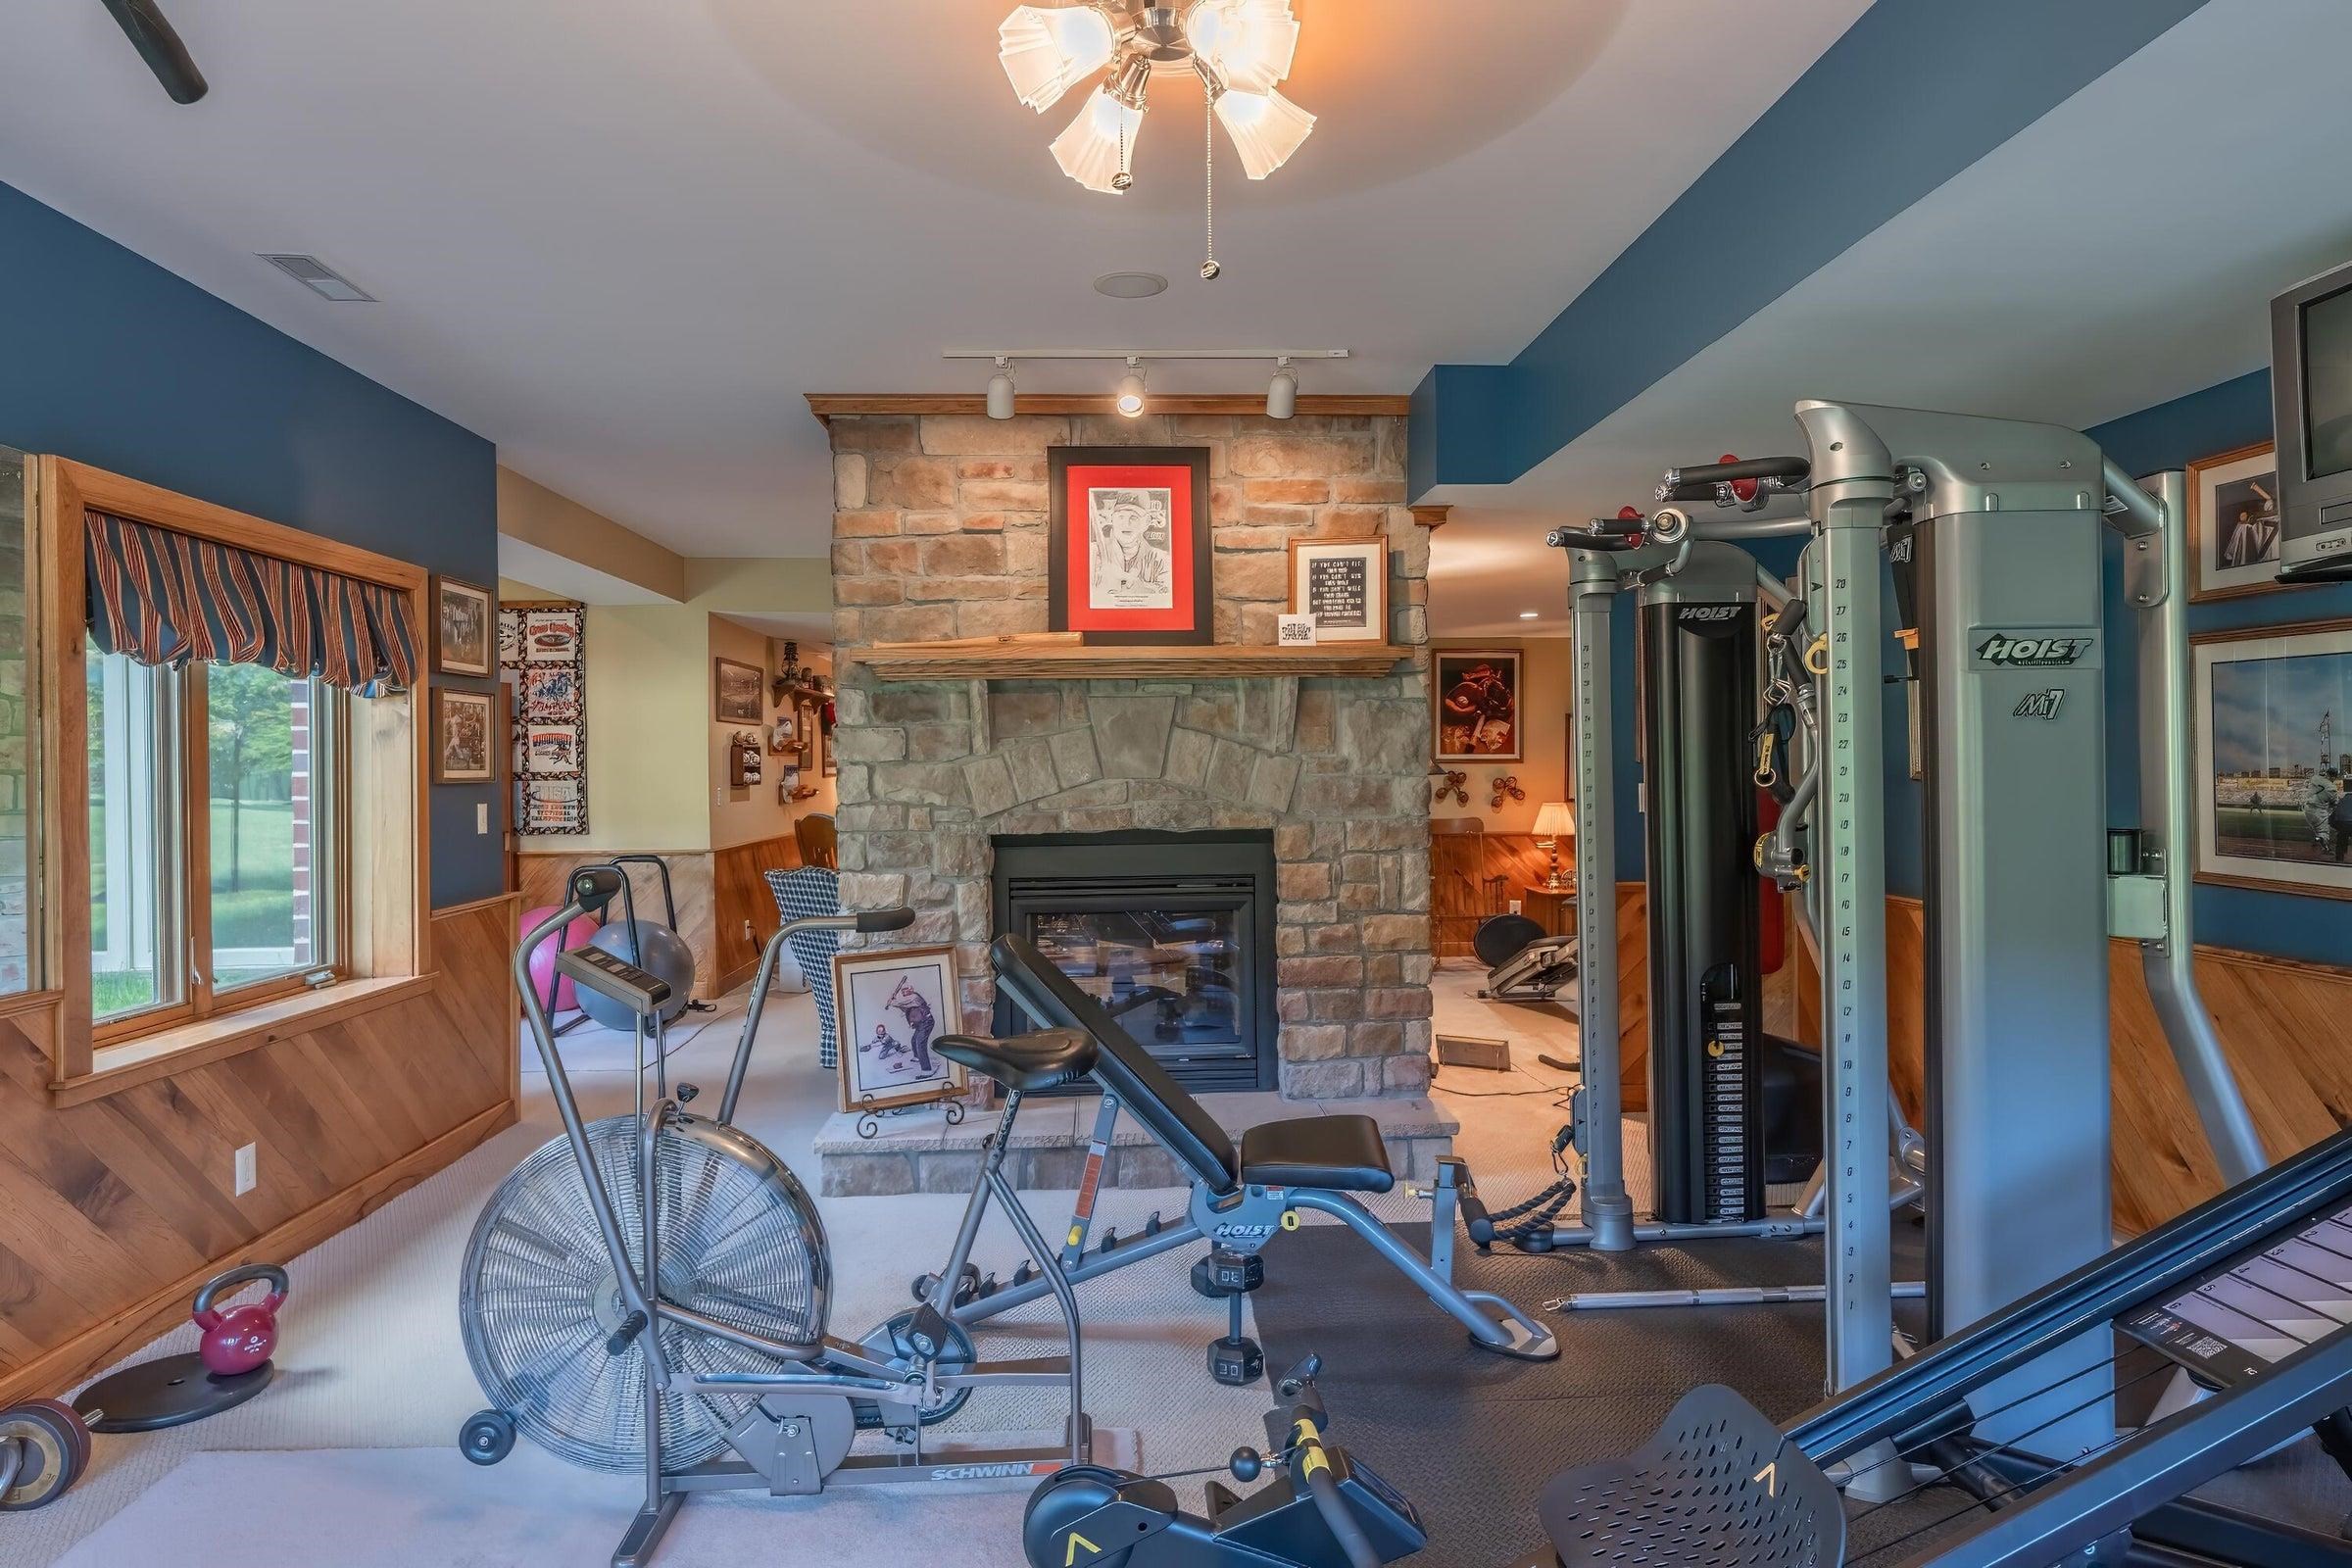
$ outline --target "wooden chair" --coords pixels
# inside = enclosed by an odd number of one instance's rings
[[[838,842],[835,818],[829,813],[810,813],[800,818],[795,825],[795,834],[804,865],[838,871]]]

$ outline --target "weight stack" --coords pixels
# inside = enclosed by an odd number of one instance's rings
[[[1755,564],[1743,550],[1700,542],[1679,572],[1644,585],[1640,596],[1642,758],[1647,857],[1649,1016],[1648,1075],[1655,1218],[1672,1223],[1696,1224],[1760,1219],[1765,1205],[1759,914],[1751,850],[1759,829],[1748,737],[1759,706]]]

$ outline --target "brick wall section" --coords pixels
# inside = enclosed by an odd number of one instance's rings
[[[1405,421],[1391,417],[986,417],[942,416],[835,417],[834,629],[841,652],[837,746],[843,899],[852,906],[912,904],[919,921],[904,941],[955,942],[966,980],[965,1026],[985,1028],[995,997],[987,966],[992,834],[1269,828],[1278,864],[1276,939],[1282,1092],[1296,1099],[1425,1094],[1430,1034],[1427,535],[1404,509]],[[1394,643],[1415,650],[1396,674],[1372,680],[1303,679],[1289,728],[1273,682],[993,682],[987,687],[989,749],[975,753],[969,683],[878,683],[854,655],[859,645],[1047,630],[1047,451],[1055,445],[1204,445],[1209,452],[1216,641],[1270,645],[1285,602],[1290,538],[1385,536],[1389,545]]]

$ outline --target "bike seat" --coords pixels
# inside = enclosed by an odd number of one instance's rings
[[[1257,1185],[1336,1191],[1386,1193],[1394,1187],[1394,1177],[1377,1122],[1365,1115],[1305,1115],[1258,1124],[1245,1131],[1239,1152],[1244,1181]]]
[[[1081,1080],[1094,1068],[1096,1045],[1084,1032],[1073,1029],[1049,1029],[1002,1039],[960,1034],[942,1035],[931,1043],[931,1051],[946,1059],[991,1079],[1009,1091],[1028,1092],[1055,1088]]]

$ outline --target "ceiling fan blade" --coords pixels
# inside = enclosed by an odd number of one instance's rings
[[[207,94],[208,84],[176,31],[162,14],[156,0],[102,0],[174,103],[193,104]]]

